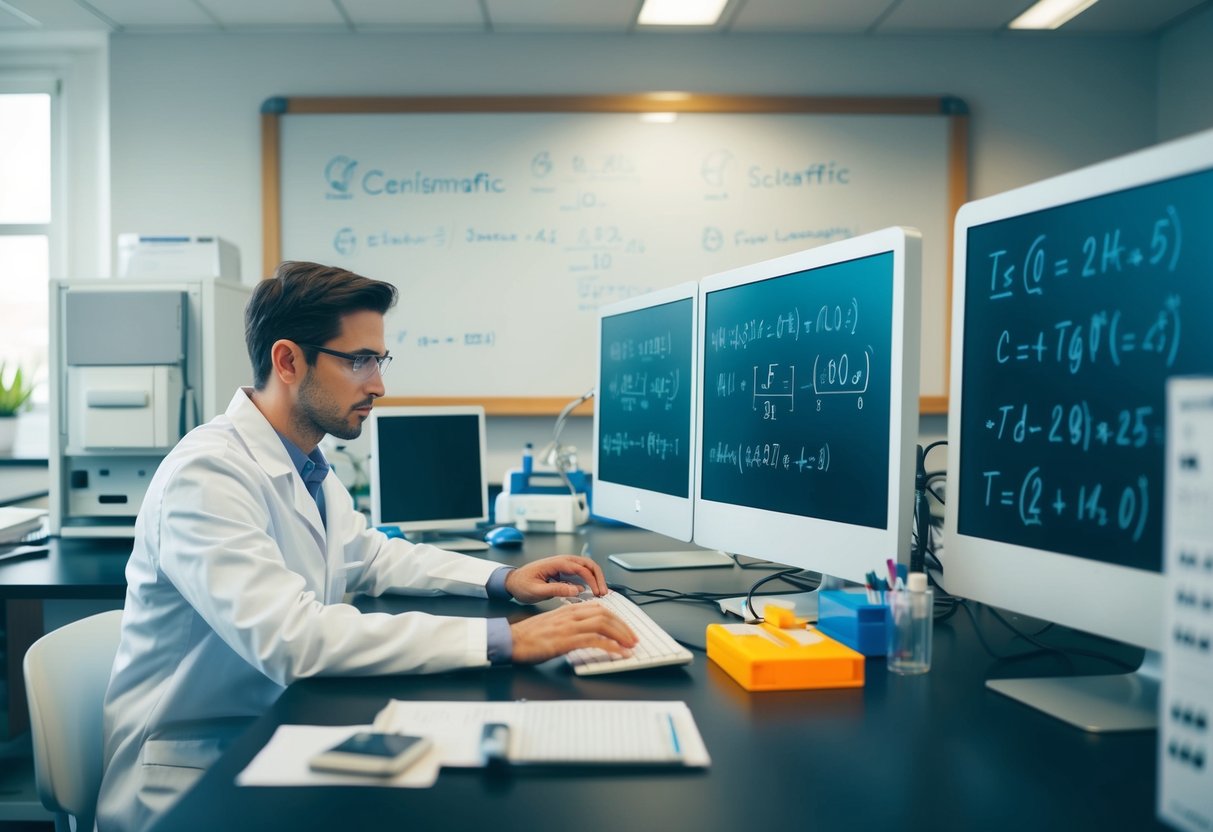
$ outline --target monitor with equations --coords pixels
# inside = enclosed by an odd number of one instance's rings
[[[914,462],[918,417],[921,240],[916,230],[894,227],[718,274],[700,282],[700,376],[697,415],[695,542],[699,545],[757,557],[861,584],[869,571],[887,575],[887,560],[908,563],[911,538]]]
[[[694,413],[697,379],[698,283],[689,282],[600,307],[598,317],[598,359],[594,425],[594,513],[688,542],[693,535]],[[734,562],[721,552],[703,551],[638,552],[612,555],[611,561],[631,570],[729,566]]]
[[[374,526],[396,526],[414,542],[428,542],[443,548],[461,551],[484,550],[489,546],[480,539],[440,536],[439,531],[469,529],[488,519],[488,495],[486,469],[485,413],[482,407],[375,407],[370,419],[371,457],[371,513]]]
[[[1206,132],[964,205],[956,217],[944,584],[954,594],[1148,649],[1137,674],[1039,680],[990,680],[989,686],[1088,730],[1148,728],[1156,723],[1157,652],[1164,647],[1162,567],[1166,380],[1173,375],[1213,373],[1213,241],[1206,232],[1213,220],[1213,132]]]

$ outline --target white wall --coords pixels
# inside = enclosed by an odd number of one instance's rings
[[[111,41],[112,225],[114,232],[217,232],[240,245],[246,277],[261,276],[259,105],[269,96],[423,94],[597,93],[673,89],[721,93],[862,95],[955,94],[967,100],[972,108],[972,195],[985,195],[1149,144],[1155,139],[1155,43],[1149,39],[1037,37],[963,38],[851,38],[639,36],[624,37],[495,35],[407,36],[304,35],[294,36],[114,36]]]
[[[1208,6],[1202,11],[1161,36],[1159,40],[1158,83],[1158,139],[1165,140],[1213,127],[1213,6]]]
[[[260,276],[261,253],[259,107],[270,96],[605,93],[662,90],[748,94],[903,95],[958,95],[971,106],[971,197],[987,195],[1145,146],[1155,141],[1157,42],[1148,38],[1027,36],[938,38],[647,36],[536,36],[502,34],[430,36],[303,35],[283,36],[112,36],[110,50],[112,225],[113,233],[218,233],[240,246],[246,282]],[[550,439],[551,419],[494,419],[489,430],[490,472],[514,465],[525,440],[540,447]],[[579,447],[587,468],[593,455],[590,421],[576,418],[566,428],[565,439]],[[921,426],[925,439],[945,434],[943,417],[927,417]]]

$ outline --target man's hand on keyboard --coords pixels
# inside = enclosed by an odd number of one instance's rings
[[[613,655],[626,656],[637,642],[636,634],[617,616],[597,603],[571,603],[558,609],[531,617],[510,625],[513,644],[513,662],[523,664],[539,663],[579,648],[598,648]]]
[[[577,596],[587,587],[597,596],[604,595],[608,590],[606,580],[600,567],[591,559],[579,556],[567,555],[546,558],[518,567],[507,576],[504,587],[519,602],[528,604],[553,598]]]

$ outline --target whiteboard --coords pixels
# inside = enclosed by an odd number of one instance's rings
[[[679,112],[660,117],[638,112],[424,112],[285,112],[277,124],[279,240],[273,240],[267,211],[267,267],[280,259],[315,260],[395,283],[401,298],[387,318],[387,346],[397,358],[388,389],[393,397],[514,397],[573,398],[594,385],[595,310],[602,304],[892,225],[913,225],[923,233],[922,395],[946,409],[948,280],[951,223],[958,189],[953,117],[942,117],[937,100],[934,111],[913,114],[869,112]]]

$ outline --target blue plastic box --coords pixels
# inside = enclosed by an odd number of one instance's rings
[[[817,628],[823,633],[866,656],[884,656],[887,652],[888,633],[892,625],[891,617],[888,605],[883,603],[872,604],[868,601],[866,591],[824,590],[819,593]]]

